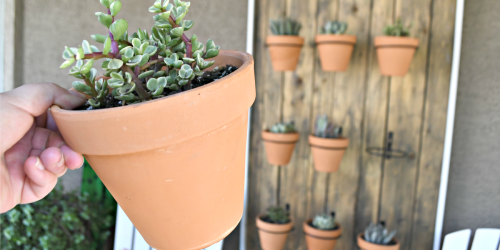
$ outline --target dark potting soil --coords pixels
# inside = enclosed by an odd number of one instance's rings
[[[278,223],[272,220],[267,216],[262,216],[260,219],[265,222],[275,224],[286,224],[290,222],[291,221],[287,221],[286,223]]]
[[[206,71],[202,76],[194,78],[191,83],[191,88],[194,89],[213,82],[222,78],[232,73],[238,69],[237,67],[231,65],[227,65],[224,67],[218,67],[212,71]],[[110,108],[123,106],[121,101],[116,99],[110,94],[104,99],[105,107],[95,108],[91,106],[87,102],[81,106],[73,110],[94,110]],[[184,91],[181,86],[181,89],[175,91],[165,88],[162,94],[163,96],[167,96],[179,93]],[[146,80],[143,80],[144,89],[146,89]]]
[[[308,222],[308,225],[316,229],[326,231],[333,231],[338,229],[340,227],[337,225],[332,229],[326,230],[315,227],[312,223],[313,222]]]
[[[386,245],[381,244],[371,243],[374,244],[384,246],[389,246],[396,245],[397,243],[394,239]],[[362,237],[364,241],[370,242],[366,240],[364,236]]]

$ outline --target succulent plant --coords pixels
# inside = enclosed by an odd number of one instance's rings
[[[375,223],[370,223],[370,224],[365,230],[364,235],[364,239],[369,242],[382,245],[387,245],[391,242],[394,237],[396,233],[396,229],[390,232],[385,228],[385,222],[381,221],[381,222],[374,224]]]
[[[323,34],[337,34],[335,35],[345,34],[347,30],[348,25],[344,22],[334,21],[328,21],[321,29],[320,33]]]
[[[277,123],[272,126],[270,130],[270,132],[275,133],[291,133],[296,132],[295,128],[294,123],[293,121],[289,122],[283,122]]]
[[[316,215],[314,218],[312,222],[312,225],[316,228],[323,230],[331,230],[335,228],[336,227],[335,218],[335,212],[331,212],[330,214],[324,214]]]
[[[285,35],[298,36],[302,26],[298,21],[288,18],[279,18],[281,19],[271,20],[270,23],[270,28],[273,35]]]
[[[120,12],[122,4],[119,0],[100,0],[101,4],[107,9],[107,13],[96,12],[97,20],[109,30],[107,35],[96,34],[91,36],[97,43],[103,43],[102,51],[85,40],[80,47],[66,47],[62,55],[65,61],[60,68],[67,68],[76,63],[70,70],[69,74],[83,80],[74,82],[73,88],[92,97],[87,101],[93,108],[103,108],[110,98],[121,101],[122,105],[137,103],[161,97],[172,92],[190,89],[192,80],[203,75],[203,70],[213,65],[215,61],[205,61],[218,55],[220,47],[210,40],[205,44],[199,42],[197,36],[193,34],[189,39],[184,32],[190,30],[193,26],[193,21],[184,19],[190,7],[190,2],[175,0],[171,3],[167,0],[156,0],[148,10],[157,14],[153,17],[156,22],[151,29],[151,34],[141,29],[131,35],[127,32],[128,24],[124,19],[115,20],[116,15]],[[97,79],[97,70],[92,68],[97,59],[103,59],[102,67],[105,71],[106,78]]]
[[[277,224],[284,224],[290,222],[290,207],[288,203],[285,207],[285,208],[277,206],[273,206],[268,208],[266,216],[269,222]]]
[[[329,120],[326,114],[322,115],[319,115],[316,120],[315,129],[315,135],[316,137],[329,138],[340,138],[342,135],[342,127],[338,126],[337,127],[332,124]]]
[[[399,18],[395,21],[397,22],[393,25],[389,25],[384,28],[384,34],[388,36],[406,37],[411,35],[410,34],[409,30],[411,27],[411,25],[410,25],[406,27],[403,24],[400,18]]]

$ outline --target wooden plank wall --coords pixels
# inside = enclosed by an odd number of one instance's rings
[[[307,249],[302,227],[302,222],[320,212],[335,210],[344,232],[335,249],[342,250],[357,249],[355,237],[372,221],[385,220],[389,228],[398,230],[397,236],[401,241],[403,250],[431,249],[432,245],[445,127],[448,92],[452,55],[455,0],[257,0],[256,13],[255,56],[257,96],[253,109],[249,182],[249,198],[247,234],[247,250],[261,249],[255,224],[256,216],[265,211],[268,206],[287,203],[291,205],[295,229],[288,238],[285,249]],[[373,40],[375,36],[381,35],[384,26],[394,22],[400,16],[406,24],[412,23],[411,34],[420,40],[420,45],[416,53],[409,73],[404,77],[386,77],[380,75]],[[314,172],[307,137],[313,131],[314,117],[327,113],[335,123],[344,126],[344,134],[352,140],[339,171],[331,174]],[[295,72],[280,73],[272,71],[269,53],[264,40],[270,34],[268,20],[287,15],[302,22],[303,28],[300,35],[305,38],[305,45],[302,50],[300,62]],[[349,23],[348,33],[356,35],[358,39],[348,71],[339,73],[322,72],[313,37],[326,21],[337,19]],[[276,122],[294,120],[301,135],[290,164],[280,168],[268,164],[260,132]],[[385,159],[367,154],[365,149],[369,146],[383,147],[388,130],[395,133],[394,147],[416,154],[413,159]]]

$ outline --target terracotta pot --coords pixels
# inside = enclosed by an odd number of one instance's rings
[[[265,215],[259,215],[256,219],[256,225],[258,229],[259,237],[260,239],[261,249],[266,250],[283,250],[287,237],[293,226],[293,220],[286,224],[276,224],[265,222],[260,218]]]
[[[379,36],[375,38],[375,46],[377,50],[377,53],[380,70],[382,75],[395,76],[404,76],[408,71],[412,60],[416,50],[419,44],[419,40],[415,38],[405,37]]]
[[[221,51],[219,56],[215,58],[217,66],[229,64],[240,68],[222,79],[198,88],[144,103],[93,111],[67,111],[53,105],[51,112],[67,144],[77,152],[81,152],[149,245],[156,249],[167,250],[202,249],[222,240],[236,227],[242,215],[243,205],[247,120],[248,110],[255,98],[253,57],[247,53],[235,51]]]
[[[304,38],[297,36],[282,35],[284,36],[271,36],[267,37],[266,42],[269,48],[272,64],[274,71],[294,71],[299,60],[301,49],[304,43]]]
[[[267,130],[262,131],[262,138],[264,142],[268,161],[272,165],[281,166],[286,165],[289,163],[295,147],[295,145],[299,139],[299,133],[296,132],[292,133],[273,133]]]
[[[322,69],[324,71],[346,71],[348,67],[356,41],[356,36],[350,35],[316,35],[316,42],[318,47]]]
[[[309,138],[309,144],[310,144],[314,162],[314,166],[317,171],[322,172],[334,172],[338,171],[341,162],[345,152],[349,144],[349,138],[323,138],[310,135]]]
[[[337,240],[341,237],[342,229],[337,222],[337,229],[333,230],[322,230],[315,228],[311,225],[313,219],[308,219],[303,224],[303,229],[305,234],[307,245],[307,250],[333,250],[336,244]]]
[[[357,240],[358,248],[359,246],[360,250],[399,250],[400,246],[400,242],[396,239],[393,239],[394,243],[393,245],[381,245],[372,243],[365,241],[363,237],[363,233],[358,235]]]

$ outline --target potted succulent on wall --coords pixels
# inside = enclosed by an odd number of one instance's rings
[[[341,226],[335,222],[335,212],[331,212],[330,214],[324,214],[316,215],[313,219],[309,219],[304,222],[303,227],[306,236],[307,246],[309,250],[333,250],[336,244],[337,240],[341,237],[342,231]]]
[[[366,250],[399,250],[400,246],[399,241],[395,238],[396,230],[389,232],[385,227],[385,222],[381,221],[382,222],[376,223],[377,224],[372,223],[366,228],[364,233],[358,235],[357,240],[358,245],[361,249]]]
[[[299,139],[299,134],[296,130],[293,121],[286,123],[277,123],[272,126],[270,130],[266,130],[262,131],[262,138],[264,142],[268,161],[272,165],[281,166],[286,165],[289,163],[295,147],[295,145]]]
[[[276,71],[294,71],[299,60],[301,49],[304,43],[304,38],[298,36],[302,25],[297,21],[287,18],[284,18],[276,20],[270,20],[270,28],[273,36],[268,36],[266,42],[270,52],[273,69]]]
[[[320,29],[320,34],[316,35],[316,42],[318,47],[322,69],[324,71],[346,71],[350,61],[356,40],[356,36],[352,35],[345,35],[348,26],[346,22],[329,21]]]
[[[408,71],[412,60],[419,43],[419,39],[408,37],[410,36],[409,29],[411,27],[405,27],[402,23],[401,19],[397,19],[396,23],[385,27],[384,32],[385,36],[379,36],[375,37],[375,42],[380,70],[382,75],[395,76],[404,76]]]
[[[277,206],[268,208],[267,213],[259,215],[256,219],[256,223],[258,230],[262,250],[282,250],[285,244],[288,234],[292,229],[293,223],[290,217],[290,206],[287,204],[285,208],[279,207]]]
[[[127,33],[128,23],[123,19],[114,20],[121,8],[121,1],[100,0],[107,13],[96,12],[99,21],[106,27],[107,35],[92,35],[93,40],[104,44],[102,51],[85,41],[79,48],[66,48],[63,53],[64,62],[60,68],[66,68],[77,62],[68,73],[82,80],[72,83],[75,89],[88,95],[89,101],[78,110],[65,110],[53,105],[51,112],[64,139],[75,151],[81,152],[150,246],[156,249],[203,249],[221,240],[235,228],[241,217],[243,209],[244,173],[248,109],[255,99],[255,88],[253,60],[250,54],[236,51],[220,51],[212,40],[203,45],[194,34],[190,38],[184,33],[193,27],[193,21],[184,20],[191,3],[180,1],[156,0],[148,11],[155,13],[151,34],[141,29],[131,34]],[[92,68],[97,59],[103,59],[102,67],[106,77],[97,77],[97,70]]]
[[[321,115],[317,117],[315,127],[315,134],[309,136],[309,142],[311,146],[311,150],[313,155],[314,166],[317,171],[324,172],[335,172],[338,170],[344,154],[349,144],[349,139],[342,136],[342,127],[336,127],[329,121],[327,115]]]

